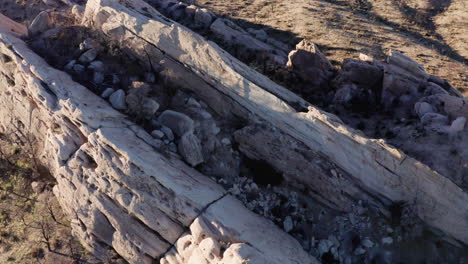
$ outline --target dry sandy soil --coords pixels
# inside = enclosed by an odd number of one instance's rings
[[[268,32],[285,41],[295,44],[299,38],[308,38],[318,44],[329,59],[336,64],[346,58],[356,58],[361,52],[382,60],[389,49],[399,50],[424,65],[427,71],[432,74],[448,80],[452,85],[461,90],[466,97],[468,93],[468,2],[464,0],[307,0],[234,0],[224,1],[202,0],[193,0],[195,4],[207,7],[219,15],[224,15],[243,23],[253,24],[260,28],[265,28]]]

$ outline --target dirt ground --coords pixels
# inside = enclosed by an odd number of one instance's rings
[[[195,4],[207,7],[219,15],[224,15],[236,20],[240,23],[246,23],[250,26],[267,29],[268,33],[282,40],[293,44],[297,43],[298,38],[307,38],[317,43],[330,60],[335,64],[346,58],[357,58],[360,53],[368,54],[376,58],[383,59],[390,48],[400,51],[421,63],[429,73],[447,79],[452,85],[461,90],[466,97],[468,93],[468,68],[466,64],[468,56],[468,3],[464,0],[396,0],[392,1],[376,0],[234,0],[224,1],[202,0],[193,0]]]

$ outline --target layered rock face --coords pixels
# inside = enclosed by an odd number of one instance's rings
[[[71,79],[69,75],[52,68],[28,48],[24,42],[6,34],[0,34],[0,49],[2,53],[0,102],[4,113],[0,118],[1,130],[20,129],[29,133],[39,147],[38,154],[59,182],[54,190],[63,207],[70,215],[75,233],[87,248],[104,260],[110,246],[131,263],[277,263],[317,263],[315,259],[306,253],[298,242],[270,222],[247,209],[220,186],[199,171],[202,164],[215,164],[205,152],[207,141],[199,142],[191,119],[187,115],[165,109],[154,121],[161,128],[148,132],[128,119],[130,115],[147,121],[152,119],[163,103],[150,96],[145,86],[133,81],[129,90],[109,88],[99,92],[109,103]],[[137,0],[88,0],[82,23],[130,54],[149,71],[157,71],[159,78],[197,96],[223,119],[244,124],[232,135],[241,153],[251,159],[268,163],[284,178],[285,184],[293,186],[330,207],[345,212],[359,199],[367,200],[385,213],[389,204],[401,202],[412,204],[416,216],[436,230],[441,231],[446,240],[467,244],[468,195],[448,179],[381,140],[368,139],[359,132],[346,127],[337,117],[314,108],[305,100],[253,70],[201,36],[163,16],[145,2]],[[85,40],[81,55],[64,67],[66,71],[84,72],[86,67],[93,70],[92,83],[103,83],[103,64],[96,61],[98,50]],[[302,72],[321,76],[320,82],[330,78],[332,67],[314,46],[304,44],[297,47],[309,53]],[[206,10],[194,9],[194,20],[214,31],[221,25]],[[178,149],[167,152],[161,147],[163,140],[173,141],[178,138]],[[427,114],[433,103],[418,104],[417,111]],[[420,71],[416,69],[398,69],[411,78]],[[388,73],[385,81],[389,90],[399,78],[388,78]],[[291,231],[294,222],[289,218],[284,223],[284,230]],[[302,61],[292,52],[290,67]],[[200,108],[198,100],[188,100],[185,105]],[[351,79],[360,75],[350,70],[343,79]],[[144,75],[147,83],[153,83],[156,76]],[[375,70],[376,78],[385,78],[384,73]],[[395,61],[393,66],[411,65]],[[347,95],[335,98],[346,102]],[[364,86],[374,86],[371,79]],[[253,41],[253,46],[266,47]],[[128,117],[116,110],[127,111]]]
[[[2,108],[1,123],[3,132],[10,131],[15,127],[30,135],[38,147],[38,155],[56,177],[58,184],[53,190],[64,209],[69,213],[74,231],[86,247],[99,257],[105,260],[108,246],[112,247],[123,257],[131,263],[150,263],[156,259],[161,259],[161,263],[240,263],[248,259],[264,263],[315,263],[314,259],[306,254],[295,240],[269,222],[250,212],[210,179],[189,167],[175,157],[162,155],[145,141],[149,135],[84,87],[76,83],[66,74],[50,67],[39,57],[27,48],[24,42],[6,34],[0,34],[0,49],[2,54],[1,77],[2,87],[1,98]]]

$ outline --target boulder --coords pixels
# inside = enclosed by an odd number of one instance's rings
[[[327,89],[329,81],[333,75],[334,69],[328,59],[323,55],[315,44],[307,40],[303,40],[295,47],[297,48],[289,53],[288,58],[287,67],[296,73],[305,81],[312,86],[311,89]]]
[[[159,108],[160,107],[159,103],[152,99],[148,98],[144,98],[142,102],[141,111],[142,114],[145,119],[152,119]]]
[[[102,98],[107,98],[111,96],[115,91],[113,88],[106,88],[101,95]]]
[[[119,89],[110,95],[109,100],[111,104],[114,108],[119,110],[123,110],[127,109],[126,98],[125,92],[121,89]]]
[[[199,139],[192,133],[194,132],[188,132],[184,134],[183,134],[180,139],[177,145],[178,146],[178,150],[181,155],[187,163],[191,165],[193,167],[203,163],[204,159],[203,157],[201,143]]]
[[[453,121],[449,129],[449,132],[452,133],[457,133],[463,131],[465,127],[467,120],[465,117],[459,117]]]
[[[194,18],[195,22],[196,23],[201,26],[207,28],[209,28],[212,22],[213,22],[213,18],[215,17],[208,9],[204,8],[197,8],[195,14]]]
[[[89,63],[95,60],[98,54],[98,50],[94,48],[93,48],[91,49],[90,49],[85,52],[79,57],[78,61],[85,64]]]
[[[419,93],[420,88],[424,88],[426,85],[430,75],[426,73],[421,65],[417,63],[408,57],[396,51],[390,51],[390,54],[387,58],[387,64],[384,64],[384,73],[382,89],[381,102],[387,109],[391,109],[397,106],[401,109],[408,110],[412,108],[415,102],[419,100],[421,96]]]
[[[182,113],[170,110],[166,110],[159,116],[158,120],[161,124],[171,129],[176,135],[180,137],[187,133],[193,132],[194,130],[194,122],[191,118],[186,115]]]
[[[48,12],[44,11],[42,11],[34,18],[30,25],[28,29],[30,34],[35,35],[39,34],[43,32],[44,32],[50,28],[50,18]]]
[[[415,108],[414,108],[417,115],[421,118],[427,113],[433,113],[434,111],[434,109],[429,103],[425,102],[419,102],[415,104]]]

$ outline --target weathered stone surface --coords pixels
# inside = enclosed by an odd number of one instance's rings
[[[308,107],[308,113],[297,113],[291,105],[307,107],[308,103],[244,65],[212,43],[206,41],[186,28],[170,23],[155,10],[138,0],[125,0],[126,7],[110,1],[90,0],[85,16],[85,22],[99,30],[103,30],[110,38],[118,40],[121,45],[132,47],[132,52],[143,62],[148,62],[148,55],[141,52],[150,50],[151,60],[164,61],[161,65],[165,70],[161,74],[185,89],[194,91],[213,109],[223,117],[240,116],[252,122],[263,120],[282,134],[291,137],[292,142],[303,145],[306,149],[317,155],[325,157],[330,164],[342,169],[344,177],[349,179],[353,188],[365,190],[358,193],[370,193],[384,204],[399,201],[415,203],[418,216],[431,226],[441,230],[450,237],[467,244],[468,238],[465,231],[468,227],[465,220],[468,214],[467,203],[468,199],[467,194],[449,180],[408,156],[378,140],[369,139],[348,128],[334,116],[324,113],[313,107]],[[305,185],[309,188],[316,189],[329,184],[337,198],[335,204],[329,203],[336,208],[346,210],[349,200],[332,181],[324,178],[321,186]],[[251,141],[249,145],[253,153],[273,165],[278,159],[267,148],[264,152],[262,146]],[[151,20],[135,11],[144,7],[152,14]],[[303,183],[308,176],[301,173],[296,181]],[[408,71],[412,75],[420,73],[417,67]],[[122,28],[123,24],[128,30],[118,31],[111,29]],[[149,48],[148,42],[157,47],[157,50]],[[398,66],[400,59],[391,59]],[[138,39],[130,32],[138,32]]]
[[[180,244],[185,229],[190,227],[197,240],[202,237],[207,241],[197,244],[196,249],[200,251],[209,249],[212,254],[216,254],[216,241],[226,241],[230,243],[224,255],[227,260],[237,255],[238,261],[229,263],[241,263],[249,259],[248,255],[237,254],[236,248],[248,248],[266,263],[318,263],[303,251],[297,241],[278,229],[271,223],[251,213],[237,201],[226,195],[224,190],[208,178],[188,166],[173,155],[163,155],[147,143],[149,135],[84,87],[74,82],[67,74],[49,67],[43,60],[28,49],[25,43],[11,36],[0,33],[0,53],[10,57],[11,61],[0,65],[0,109],[4,114],[0,115],[1,132],[8,132],[10,123],[21,124],[24,133],[31,134],[38,147],[38,155],[58,181],[53,191],[64,209],[70,216],[74,232],[87,248],[98,257],[106,259],[107,247],[113,247],[117,253],[131,263],[150,263],[164,256],[173,244]],[[209,226],[199,226],[198,222],[207,222]],[[175,247],[182,252],[183,248]]]

